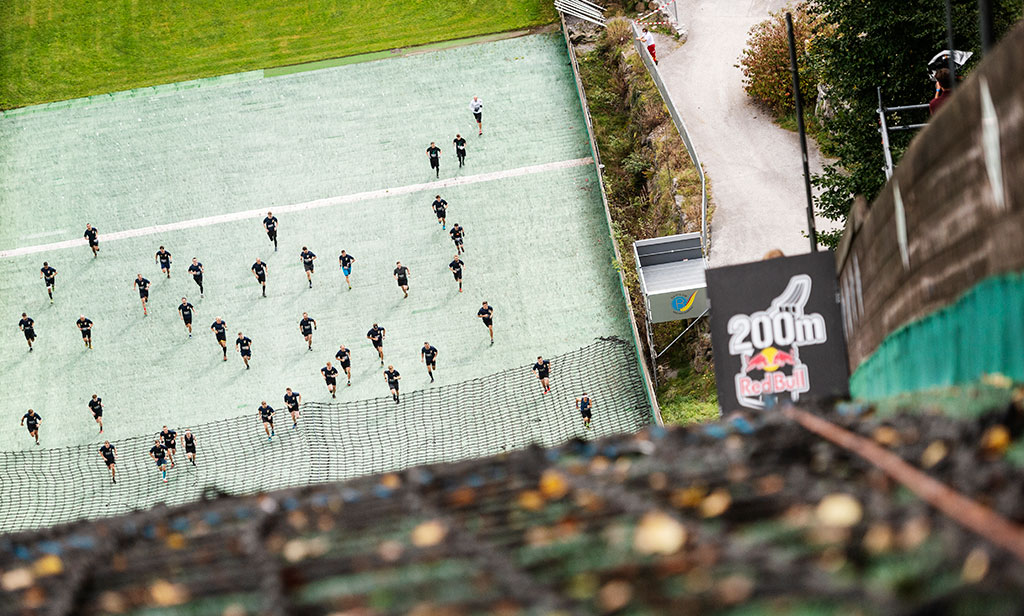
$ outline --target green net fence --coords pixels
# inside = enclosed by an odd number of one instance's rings
[[[445,462],[497,454],[535,444],[551,446],[576,437],[586,438],[638,430],[652,419],[632,345],[618,338],[605,338],[570,353],[551,358],[551,393],[545,394],[528,365],[458,384],[404,394],[397,405],[390,397],[339,404],[304,403],[297,429],[279,399],[269,401],[277,410],[275,439],[268,441],[254,403],[250,414],[202,425],[170,426],[181,434],[187,426],[197,438],[197,465],[188,462],[180,445],[166,485],[149,453],[155,434],[114,442],[118,452],[116,485],[112,481],[96,445],[0,453],[0,531],[7,532],[120,514],[164,504],[175,505],[194,501],[210,490],[236,495],[338,480],[436,462]],[[593,428],[584,429],[574,399],[586,391],[594,401]]]

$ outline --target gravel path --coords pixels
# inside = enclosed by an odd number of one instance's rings
[[[712,185],[716,209],[711,227],[712,236],[711,265],[720,266],[760,259],[767,250],[777,247],[788,255],[806,253],[810,248],[806,233],[806,205],[798,135],[776,126],[768,113],[752,104],[743,90],[741,70],[736,67],[750,28],[786,4],[781,0],[693,0],[680,6],[680,19],[690,32],[686,44],[672,51],[675,42],[658,35],[660,71],[683,116]],[[809,155],[812,174],[822,169],[822,157],[811,140]],[[819,219],[818,228],[832,228]]]

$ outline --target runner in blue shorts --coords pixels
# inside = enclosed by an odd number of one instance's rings
[[[239,351],[244,363],[246,370],[250,369],[249,362],[251,358],[251,350],[252,340],[240,331],[235,343],[236,349]]]
[[[351,255],[347,254],[345,250],[342,250],[339,259],[339,265],[341,268],[345,277],[349,290],[353,289],[352,288],[349,277],[352,269],[352,265],[355,260]]]
[[[150,456],[155,460],[157,468],[161,471],[163,482],[167,484],[166,455],[166,451],[159,438],[154,440],[154,446],[149,450]]]
[[[258,410],[259,415],[265,429],[269,442],[275,434],[273,420],[275,410],[264,400]]]

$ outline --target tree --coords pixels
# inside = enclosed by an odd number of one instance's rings
[[[833,151],[829,153],[839,159],[812,180],[822,191],[815,201],[818,212],[828,219],[844,222],[855,195],[863,195],[869,200],[874,199],[885,184],[877,111],[877,87],[881,87],[884,99],[888,105],[927,102],[935,89],[927,76],[926,63],[935,53],[946,48],[945,7],[943,0],[809,0],[808,11],[815,19],[815,36],[812,51],[820,80],[827,88],[835,115],[826,125]],[[952,0],[954,43],[957,49],[975,51],[975,56],[964,70],[969,72],[981,54],[976,0]],[[1021,17],[1024,0],[993,0],[994,34],[1000,38]],[[894,161],[903,153],[913,135],[902,133],[892,137]],[[834,247],[841,236],[840,232],[819,235],[822,244]],[[905,119],[920,121],[926,118],[914,116]]]
[[[817,92],[817,79],[806,52],[808,40],[813,30],[813,24],[806,11],[806,2],[793,7],[788,7],[771,14],[769,18],[753,27],[748,34],[747,46],[740,57],[740,68],[744,77],[743,83],[746,94],[778,116],[792,112],[793,105],[788,36],[785,18],[786,12],[792,12],[802,98],[806,106],[813,107]]]

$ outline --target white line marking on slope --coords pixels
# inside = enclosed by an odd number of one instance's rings
[[[269,208],[261,208],[225,214],[102,234],[100,238],[102,243],[186,229],[203,227],[255,218],[263,218],[268,209],[278,214],[296,212],[414,193],[422,191],[474,184],[594,164],[592,157],[584,157],[462,177],[363,192],[327,198],[306,202]],[[85,246],[87,241],[84,237],[65,241],[23,247],[0,251],[0,259],[17,257],[42,252]]]

